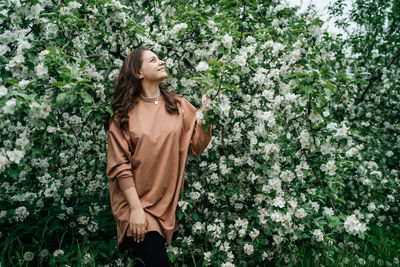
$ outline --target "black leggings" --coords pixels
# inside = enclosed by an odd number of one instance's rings
[[[132,257],[138,257],[142,259],[145,265],[137,259],[134,266],[165,267],[169,267],[169,261],[165,245],[166,239],[162,236],[156,231],[150,231],[146,233],[143,241],[138,243],[134,241],[133,237],[125,236],[125,242],[127,242],[128,246],[132,248],[132,253],[129,255]]]

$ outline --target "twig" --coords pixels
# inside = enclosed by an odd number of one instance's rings
[[[109,65],[109,69],[108,67],[106,74],[105,75],[104,81],[107,81],[108,77],[109,74],[112,68],[112,64],[110,67]]]
[[[375,81],[380,79],[383,74],[381,70],[379,70],[379,74],[376,76],[370,79],[368,84],[366,88],[363,92],[359,99],[358,98],[355,102],[355,105],[357,105],[363,101],[367,93],[371,88]],[[388,65],[389,66],[386,66],[387,69],[398,59],[400,55],[400,50],[394,57]]]
[[[241,31],[239,40],[238,42],[240,47],[242,44],[241,45],[242,41],[242,37],[244,29],[243,23],[239,24],[241,25]],[[245,3],[244,8],[242,16],[241,21],[244,22],[246,17],[246,5]]]
[[[225,149],[225,147],[223,135],[224,132],[222,122],[220,125],[219,123],[220,129],[220,133],[221,143],[222,151],[224,155],[225,156],[226,156]]]
[[[318,176],[314,167],[311,167],[312,170],[317,180],[320,185],[321,188],[326,195],[326,193],[325,189],[321,181]],[[327,197],[330,203],[336,214],[340,214],[339,213],[335,207],[334,203],[333,202],[330,197]],[[307,162],[310,162],[310,160],[307,154],[304,150],[305,149],[301,148],[301,154],[305,157]],[[300,136],[300,135],[295,127],[294,129],[298,137]]]
[[[96,140],[96,134],[94,128],[92,128],[92,132],[93,136],[94,147],[95,147],[97,143]],[[94,171],[94,176],[96,175],[97,171],[97,161],[98,157],[95,158]]]
[[[249,65],[249,67],[252,71],[256,73],[257,72],[253,67]]]

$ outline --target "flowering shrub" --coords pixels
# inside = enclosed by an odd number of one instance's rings
[[[103,130],[104,117],[114,112],[108,104],[113,88],[112,81],[117,75],[124,56],[139,45],[147,45],[164,60],[170,75],[167,81],[168,88],[184,96],[198,108],[204,91],[211,96],[208,113],[197,112],[198,120],[213,123],[213,138],[202,156],[189,158],[186,166],[185,183],[177,213],[180,224],[180,237],[168,247],[169,258],[179,266],[184,261],[192,261],[191,253],[204,266],[237,264],[241,266],[255,266],[272,261],[283,264],[296,260],[295,254],[300,244],[307,242],[318,252],[329,254],[344,239],[356,241],[364,238],[369,224],[391,225],[394,219],[391,212],[399,210],[395,195],[399,187],[398,172],[377,164],[375,151],[366,147],[364,141],[375,137],[369,130],[365,137],[356,123],[350,122],[346,105],[352,101],[355,86],[362,81],[356,74],[336,66],[342,40],[321,30],[322,21],[310,15],[299,16],[284,3],[264,3],[253,1],[232,6],[230,2],[221,2],[217,5],[196,1],[189,6],[173,1],[87,1],[83,4],[73,1],[12,1],[2,2],[0,20],[4,30],[0,36],[1,72],[0,97],[0,152],[1,202],[0,219],[2,243],[25,242],[28,253],[25,258],[42,257],[43,251],[52,255],[58,264],[66,260],[62,244],[64,236],[98,241],[99,256],[105,263],[116,246],[114,221],[110,212],[107,181],[105,173],[107,134]]]

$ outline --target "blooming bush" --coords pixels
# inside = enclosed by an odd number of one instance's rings
[[[62,239],[87,239],[97,243],[99,261],[106,263],[116,246],[114,222],[110,211],[107,180],[105,172],[107,135],[103,128],[104,118],[113,112],[109,104],[113,88],[112,81],[118,73],[125,55],[139,45],[147,45],[164,60],[170,76],[166,82],[169,90],[178,92],[199,108],[202,94],[206,91],[211,97],[207,114],[198,111],[198,120],[213,123],[213,138],[202,156],[188,158],[184,186],[177,214],[180,224],[180,236],[168,247],[169,259],[177,265],[195,258],[204,266],[237,264],[241,266],[255,266],[272,261],[283,264],[296,260],[295,254],[301,243],[308,242],[317,253],[331,253],[344,239],[356,242],[364,238],[370,224],[391,225],[394,221],[393,212],[398,211],[397,194],[399,186],[398,170],[380,165],[378,157],[386,147],[367,148],[368,140],[374,139],[374,133],[358,126],[364,121],[353,122],[352,100],[355,88],[363,80],[351,68],[352,64],[337,66],[343,40],[321,30],[322,21],[311,15],[298,15],[284,3],[268,3],[253,1],[232,6],[231,2],[221,2],[217,5],[199,1],[187,5],[172,1],[87,1],[83,4],[75,1],[12,1],[2,2],[0,21],[4,30],[0,36],[1,71],[0,94],[0,152],[1,202],[0,219],[2,244],[15,244],[22,239],[26,245],[25,258],[42,257],[42,252],[53,255],[53,262],[61,263],[67,260]]]

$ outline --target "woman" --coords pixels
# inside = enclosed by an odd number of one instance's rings
[[[109,121],[107,160],[107,175],[109,179],[109,187],[112,212],[116,222],[119,251],[123,251],[129,247],[133,248],[134,256],[138,256],[145,262],[146,266],[169,266],[168,257],[166,251],[165,242],[169,245],[176,237],[179,229],[176,217],[176,210],[180,192],[183,188],[184,167],[188,153],[195,156],[200,155],[207,146],[212,136],[210,124],[205,132],[195,118],[197,109],[183,97],[177,94],[167,91],[161,82],[169,76],[164,67],[164,62],[148,49],[140,46],[127,56],[124,61],[116,82],[113,100],[111,104],[115,112]],[[206,101],[208,97],[205,93],[202,98],[203,110],[207,112]]]

